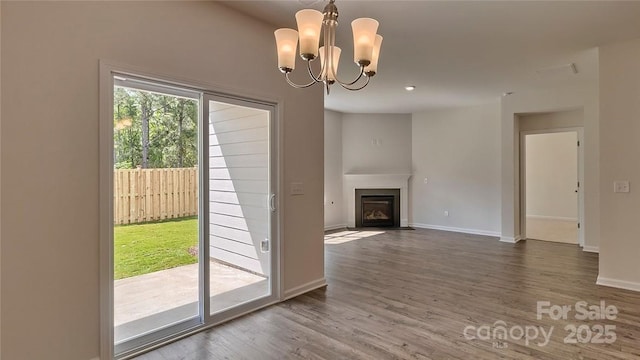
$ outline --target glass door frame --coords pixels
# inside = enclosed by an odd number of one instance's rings
[[[280,161],[282,157],[280,120],[281,104],[275,100],[265,100],[247,97],[240,94],[230,94],[207,84],[201,85],[188,84],[183,81],[173,81],[162,75],[157,75],[141,69],[100,60],[99,115],[99,162],[100,184],[99,188],[100,286],[100,359],[128,359],[150,350],[277,302],[281,299],[281,253],[280,240],[281,232],[280,201],[279,196],[281,173]],[[117,76],[130,78],[184,91],[199,93],[198,157],[199,175],[198,231],[199,255],[199,316],[172,325],[136,338],[126,343],[126,347],[116,347],[114,340],[114,293],[113,178],[114,159],[113,108],[115,80]],[[271,197],[267,206],[271,205],[270,218],[270,294],[212,315],[210,313],[209,284],[209,153],[208,142],[209,104],[210,100],[269,111],[269,189]]]
[[[209,105],[211,101],[269,111],[269,190],[270,198],[266,199],[269,210],[269,252],[271,256],[270,265],[270,294],[262,297],[239,304],[232,308],[213,314],[210,310],[210,298],[203,301],[204,306],[205,324],[213,326],[271,304],[280,299],[280,274],[279,209],[278,202],[279,184],[278,180],[279,168],[278,156],[279,142],[277,120],[277,104],[214,92],[204,92],[202,99],[202,129],[209,129]],[[205,150],[206,164],[199,164],[202,170],[199,184],[203,200],[200,211],[207,215],[207,221],[200,224],[200,232],[205,235],[204,243],[205,247],[201,252],[206,260],[200,269],[210,275],[209,220],[208,216],[210,212],[209,203],[209,132],[203,130],[200,145]],[[209,283],[209,276],[200,276],[201,285],[204,290],[203,294],[210,294]]]
[[[117,358],[126,358],[130,352],[137,353],[136,349],[140,348],[171,337],[175,334],[179,334],[204,324],[202,314],[203,291],[201,278],[203,274],[199,270],[198,282],[198,314],[176,321],[176,322],[161,326],[157,329],[141,333],[135,337],[124,341],[119,344],[114,344],[114,352]],[[114,74],[113,78],[114,85],[136,90],[145,91],[170,96],[190,98],[198,101],[198,142],[200,142],[200,133],[204,131],[201,128],[202,123],[201,118],[203,114],[202,101],[202,92],[155,81],[148,80],[133,76],[119,74]],[[198,213],[198,224],[203,222],[200,203],[199,200]],[[202,157],[201,153],[202,150],[199,145],[198,150],[198,159],[199,167]],[[198,258],[199,269],[204,259],[200,251]],[[202,236],[198,233],[198,245],[200,249],[202,245]]]

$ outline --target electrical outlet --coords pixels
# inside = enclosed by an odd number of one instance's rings
[[[629,181],[614,181],[614,192],[617,193],[629,193],[630,191],[630,185]]]
[[[447,217],[449,217],[449,211],[447,210],[444,211],[444,216]]]
[[[303,195],[304,193],[304,184],[300,182],[293,182],[292,184],[291,182],[291,187],[290,191],[291,195]]]
[[[261,252],[265,253],[269,251],[269,240],[270,239],[266,238],[265,239],[261,241]]]
[[[428,178],[425,177],[424,180],[424,184],[428,184]]]

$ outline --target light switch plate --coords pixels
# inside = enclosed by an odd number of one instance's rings
[[[630,191],[630,185],[629,181],[614,181],[614,192],[617,193],[629,193]]]

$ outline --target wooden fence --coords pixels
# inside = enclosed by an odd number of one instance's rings
[[[114,224],[129,224],[192,216],[197,215],[198,209],[198,177],[196,168],[169,168],[165,169],[120,169],[114,170]]]

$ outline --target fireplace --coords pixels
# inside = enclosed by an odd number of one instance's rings
[[[393,212],[394,206],[394,196],[376,195],[366,195],[361,197],[361,221],[363,227],[367,227],[372,226],[376,227],[380,226],[394,226],[394,220]]]
[[[355,189],[355,201],[356,205],[355,209],[356,227],[400,227],[400,189]]]
[[[408,227],[408,184],[412,174],[406,173],[388,173],[383,174],[377,173],[345,173],[343,180],[343,191],[346,208],[345,217],[347,228],[356,228],[356,226],[362,226],[362,224],[356,225],[356,217],[358,213],[361,218],[361,207],[360,198],[355,195],[356,190],[375,190],[367,195],[373,195],[380,194],[380,191],[393,190],[399,190],[400,194],[399,198],[394,203],[394,207],[399,208],[399,214],[393,221],[399,221],[398,228]]]

